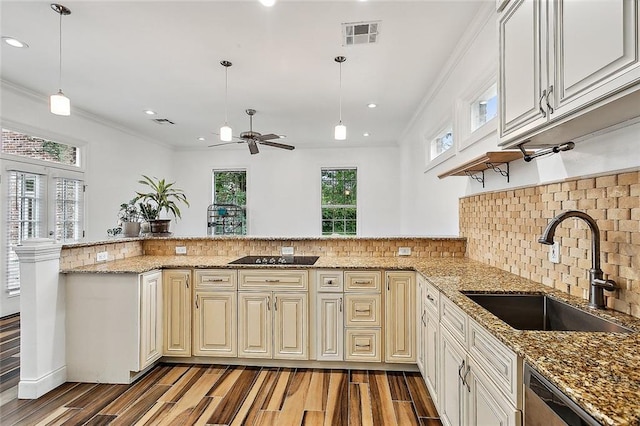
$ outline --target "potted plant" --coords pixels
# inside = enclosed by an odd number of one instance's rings
[[[118,214],[118,217],[121,223],[123,234],[126,237],[135,237],[139,235],[140,231],[140,221],[141,217],[139,208],[137,207],[134,199],[129,201],[128,203],[122,203],[120,206],[120,210]]]
[[[143,179],[137,182],[150,188],[148,192],[136,192],[137,195],[134,201],[142,201],[139,205],[143,213],[143,217],[147,219],[150,225],[150,229],[151,233],[164,234],[168,233],[171,219],[160,219],[159,214],[163,210],[168,214],[172,214],[176,219],[181,218],[181,212],[178,204],[183,203],[189,207],[189,203],[183,190],[174,187],[175,182],[167,183],[165,179],[151,178],[142,174]]]

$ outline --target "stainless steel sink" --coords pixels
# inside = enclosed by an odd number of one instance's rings
[[[245,256],[228,263],[231,264],[275,266],[279,265],[294,265],[309,266],[314,265],[319,257],[317,256]]]
[[[540,294],[515,294],[493,293],[462,292],[469,298],[515,329],[524,330],[571,331],[610,332],[631,333],[632,330],[562,302]]]

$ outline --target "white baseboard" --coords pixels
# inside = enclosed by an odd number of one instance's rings
[[[18,385],[18,398],[23,399],[36,399],[66,382],[67,376],[66,365],[40,378],[33,380],[25,379],[21,379]]]

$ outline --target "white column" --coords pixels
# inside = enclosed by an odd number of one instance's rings
[[[59,281],[59,264],[61,245],[50,239],[38,238],[24,241],[22,245],[14,247],[20,261],[20,282],[21,286],[20,303],[21,312],[20,317],[21,336],[20,357],[20,381],[18,387],[18,397],[24,399],[35,399],[64,383],[66,379],[65,324],[65,290],[64,283]]]

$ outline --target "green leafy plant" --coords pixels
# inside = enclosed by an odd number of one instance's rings
[[[118,218],[123,222],[139,222],[141,217],[141,213],[136,203],[135,198],[127,203],[123,203],[120,205],[120,209],[118,214]]]
[[[154,220],[158,218],[159,214],[159,209],[151,204],[149,203],[142,203],[142,202],[138,204],[140,211],[141,217],[146,221]]]
[[[133,200],[142,202],[149,205],[148,207],[157,208],[156,216],[156,220],[159,213],[163,210],[168,214],[172,214],[175,218],[181,218],[181,212],[178,203],[182,203],[189,207],[189,203],[183,190],[174,187],[175,182],[167,183],[165,179],[151,178],[142,174],[143,179],[137,182],[150,188],[148,192],[140,192],[136,191],[137,197]]]

